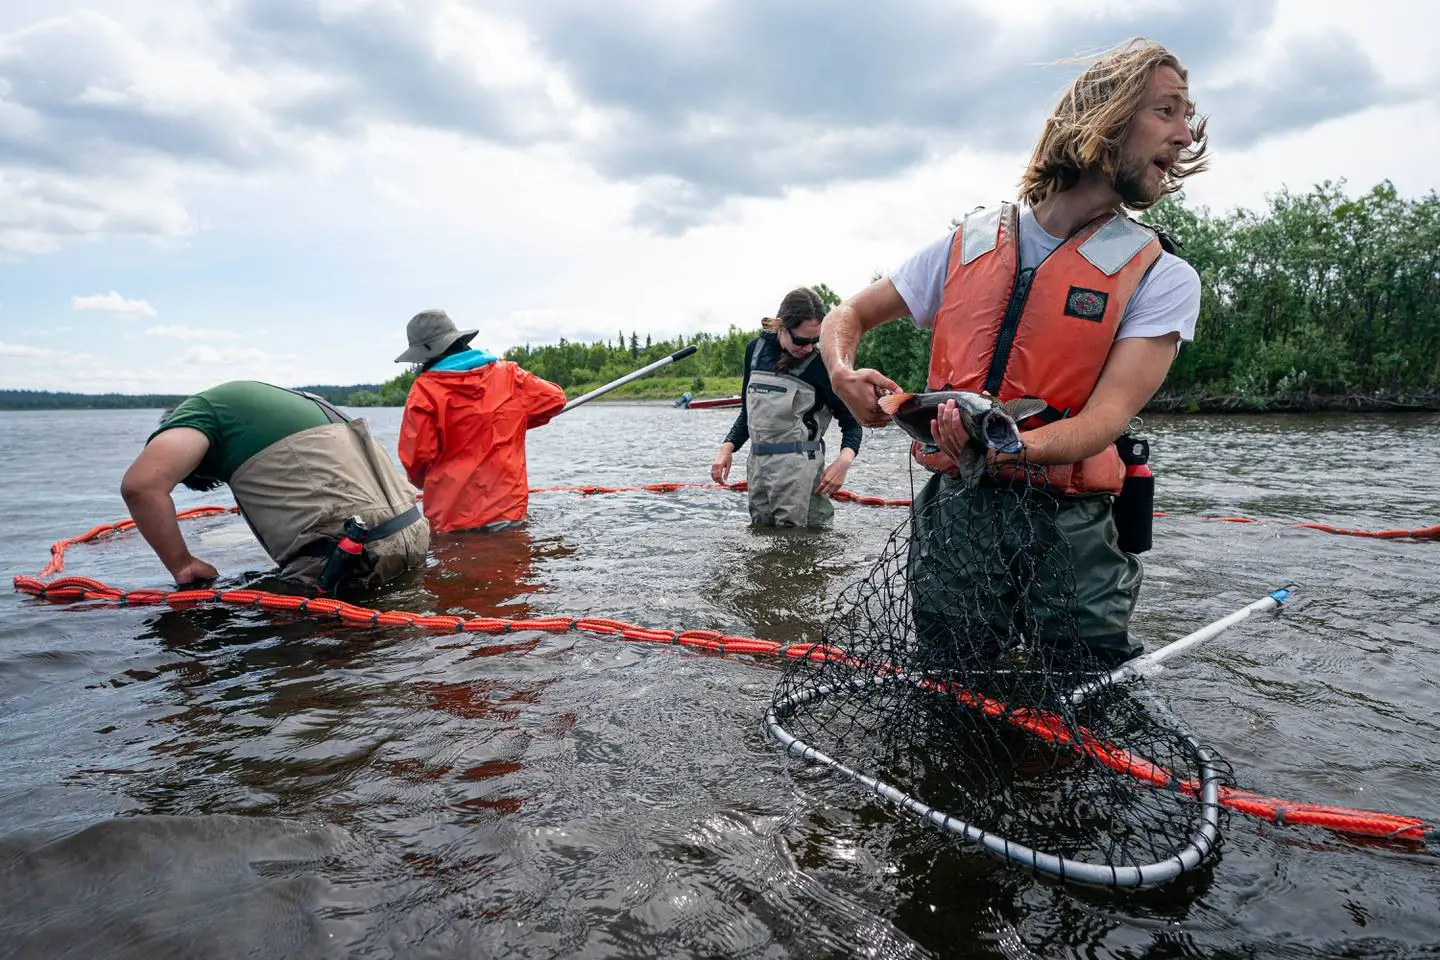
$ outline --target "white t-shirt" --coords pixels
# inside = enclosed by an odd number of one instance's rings
[[[1193,340],[1200,305],[1201,287],[1198,275],[1192,266],[1173,254],[1163,251],[1161,257],[1141,282],[1127,305],[1116,334],[1116,339],[1158,336],[1177,331],[1184,342]],[[928,329],[939,307],[953,240],[953,232],[915,254],[889,276],[909,310],[918,329]],[[1028,206],[1020,206],[1018,216],[1019,255],[1021,269],[1035,268],[1064,241],[1045,232]]]

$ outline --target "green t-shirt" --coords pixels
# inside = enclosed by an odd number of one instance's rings
[[[251,457],[272,444],[295,433],[331,422],[315,401],[279,387],[255,381],[233,381],[202,391],[183,400],[149,439],[169,428],[188,427],[202,431],[210,441],[210,447],[195,472],[197,476],[228,482],[236,469]]]

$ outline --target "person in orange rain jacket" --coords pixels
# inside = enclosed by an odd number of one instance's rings
[[[444,310],[426,310],[411,319],[407,327],[409,346],[395,361],[421,364],[419,373],[408,394],[402,422],[398,453],[411,482],[423,491],[423,508],[434,532],[498,528],[523,521],[528,503],[525,432],[548,422],[567,402],[562,388],[509,362],[468,346],[478,330],[460,331]]]

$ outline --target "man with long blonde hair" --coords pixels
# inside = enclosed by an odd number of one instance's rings
[[[1141,652],[1127,631],[1143,574],[1138,559],[1117,547],[1111,505],[1125,478],[1115,441],[1162,384],[1183,340],[1192,340],[1201,300],[1199,277],[1155,232],[1125,214],[1147,209],[1204,167],[1205,129],[1189,98],[1186,72],[1175,55],[1157,43],[1137,38],[1095,60],[1074,80],[1047,121],[1020,182],[1019,205],[1007,203],[970,213],[958,228],[830,312],[823,325],[822,353],[835,390],[865,426],[890,422],[877,398],[901,388],[877,369],[854,369],[856,350],[863,333],[907,314],[932,336],[927,390],[954,389],[988,394],[1002,401],[1028,396],[1045,401],[1045,412],[1022,423],[1023,450],[1016,455],[991,454],[980,476],[960,476],[961,451],[969,441],[954,400],[942,405],[932,429],[935,445],[913,447],[915,460],[933,472],[912,507],[916,528],[935,522],[931,504],[963,487],[947,510],[1002,512],[1016,495],[1017,479],[1039,477],[1059,501],[1058,525],[1073,549],[1080,641],[1108,667]]]

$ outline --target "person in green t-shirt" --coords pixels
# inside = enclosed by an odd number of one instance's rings
[[[303,394],[255,381],[235,381],[218,385],[186,398],[171,410],[150,437],[152,441],[165,432],[184,428],[202,433],[208,442],[208,448],[190,477],[180,481],[190,488],[204,491],[229,482],[236,468],[273,443],[298,432],[332,422],[317,402]]]
[[[212,564],[192,556],[177,522],[172,492],[178,484],[203,492],[228,483],[240,509],[265,550],[281,566],[281,575],[310,584],[317,583],[331,547],[342,536],[347,518],[358,517],[372,530],[373,540],[365,540],[370,566],[361,579],[375,586],[423,562],[430,531],[415,505],[415,495],[386,453],[369,435],[363,420],[354,421],[320,398],[256,381],[232,381],[189,396],[165,416],[123,478],[120,489],[138,529],[178,584],[209,581],[219,576]]]

